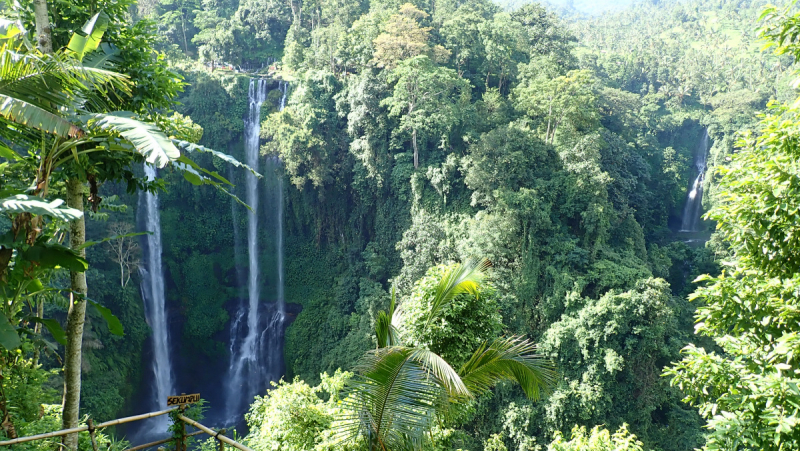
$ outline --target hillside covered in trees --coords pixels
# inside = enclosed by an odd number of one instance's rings
[[[485,450],[800,450],[798,433],[797,244],[797,62],[800,18],[792,5],[769,6],[760,0],[651,1],[605,8],[602,2],[529,3],[476,0],[110,0],[91,2],[28,0],[8,3],[0,11],[0,343],[0,441],[68,427],[163,409],[167,394],[202,393],[207,423],[236,430],[241,441],[255,450]],[[118,450],[166,436],[166,422],[104,431],[100,444]],[[10,446],[13,450],[52,449],[58,438]],[[84,433],[64,440],[68,449],[92,449]],[[211,450],[214,441],[193,444]]]

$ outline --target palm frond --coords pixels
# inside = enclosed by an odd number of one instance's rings
[[[20,53],[3,43],[0,47],[0,121],[6,124],[2,136],[14,142],[35,139],[26,128],[36,129],[64,138],[82,137],[84,133],[81,127],[64,114],[65,111],[80,111],[86,103],[102,107],[111,92],[131,92],[126,76],[108,70],[83,66],[76,59],[60,52],[50,55],[45,55],[34,52]]]
[[[180,148],[188,152],[194,152],[207,153],[218,159],[219,159],[235,167],[242,168],[248,171],[256,177],[261,179],[263,176],[250,166],[241,162],[232,156],[206,147],[183,140],[176,139],[172,139],[173,143]]]
[[[348,413],[338,419],[334,426],[341,440],[353,439],[360,435],[370,438],[375,441],[384,449],[402,449],[409,441],[421,440],[433,424],[435,415],[441,404],[441,388],[414,356],[414,349],[399,347],[389,347],[367,352],[356,368],[359,374],[351,380],[343,401]]]
[[[375,330],[379,348],[382,348],[392,346],[400,346],[401,344],[399,332],[393,323],[396,306],[396,289],[394,285],[392,287],[389,311],[380,311],[376,319]]]
[[[461,369],[459,373],[464,383],[474,395],[478,395],[489,390],[493,386],[503,380],[515,381],[519,383],[525,393],[530,399],[538,400],[543,392],[547,392],[555,386],[557,376],[552,362],[536,353],[536,346],[530,341],[518,336],[498,338],[490,343],[484,343]]]
[[[31,103],[54,112],[61,108],[76,109],[81,98],[96,90],[105,95],[109,89],[119,90],[125,93],[130,93],[130,84],[126,76],[109,70],[111,66],[87,66],[69,55],[59,52],[49,55],[34,53],[19,53],[3,44],[0,48],[0,93]]]
[[[457,296],[464,293],[470,293],[475,294],[482,283],[484,279],[484,271],[489,267],[489,262],[486,258],[478,260],[471,260],[463,264],[459,264],[449,270],[441,279],[437,285],[425,325],[426,330],[435,318],[437,318],[441,310],[445,306]]]
[[[41,198],[24,194],[17,194],[6,198],[0,199],[0,212],[6,212],[11,214],[30,213],[36,215],[44,215],[67,221],[77,219],[84,215],[82,211],[65,206],[63,200],[57,199],[49,202]]]
[[[455,398],[473,398],[472,394],[462,380],[460,376],[450,365],[450,364],[437,354],[431,351],[420,348],[413,348],[409,356],[409,360],[416,362],[432,377],[437,384],[446,390],[447,394]]]
[[[0,118],[5,120],[1,122],[9,122],[6,127],[20,126],[33,128],[39,130],[65,138],[80,137],[86,134],[82,129],[60,115],[46,110],[40,107],[22,100],[0,94]]]
[[[159,168],[166,166],[170,161],[174,161],[180,158],[180,152],[166,135],[155,125],[137,120],[132,113],[124,112],[116,112],[104,114],[91,114],[82,116],[89,128],[118,134],[131,143],[137,152],[144,156],[147,162]]]

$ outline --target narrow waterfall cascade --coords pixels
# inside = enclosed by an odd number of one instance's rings
[[[287,97],[288,89],[288,82],[284,81],[280,82],[280,88],[282,92],[282,95],[279,106],[279,111],[283,111]]]
[[[145,192],[140,195],[139,201],[145,216],[145,230],[152,233],[146,236],[146,263],[142,269],[141,291],[145,304],[145,311],[146,319],[152,331],[152,346],[153,352],[152,369],[154,374],[153,393],[153,409],[160,410],[166,408],[167,397],[174,394],[173,375],[171,365],[167,314],[165,302],[165,288],[162,263],[162,245],[158,194]],[[165,432],[169,422],[165,415],[152,419],[157,424],[152,432]],[[144,169],[147,180],[153,180],[156,176],[156,168],[145,163]]]
[[[231,358],[229,372],[227,407],[229,418],[235,418],[243,412],[252,396],[260,386],[259,379],[258,350],[260,290],[259,251],[257,235],[258,229],[258,178],[247,172],[245,182],[246,187],[245,201],[251,208],[247,213],[248,222],[247,233],[248,258],[247,297],[247,304],[240,307],[231,323]],[[248,95],[249,107],[247,115],[244,119],[244,139],[245,161],[251,167],[258,171],[260,121],[261,107],[267,96],[267,79],[250,79]],[[246,326],[246,332],[243,339],[240,338]]]
[[[707,167],[707,155],[709,147],[709,139],[708,130],[706,129],[694,155],[694,166],[697,173],[689,192],[687,198],[684,208],[681,228],[679,232],[699,232],[701,226],[703,187],[703,183]]]
[[[284,273],[283,218],[283,190],[282,161],[276,156],[268,156],[265,162],[264,173],[266,180],[266,194],[265,198],[267,202],[266,217],[267,221],[265,225],[274,235],[273,245],[274,249],[275,267],[274,282],[275,287],[274,296],[274,301],[266,305],[266,314],[268,323],[260,339],[260,345],[264,352],[265,365],[262,369],[267,382],[272,381],[278,381],[283,374],[283,338],[286,315],[284,293]]]
[[[266,180],[266,198],[269,203],[269,208],[267,212],[267,224],[272,223],[271,229],[274,236],[275,275],[275,301],[267,305],[268,311],[268,323],[260,339],[261,348],[264,352],[264,361],[266,365],[263,369],[266,382],[277,381],[283,376],[283,342],[286,319],[286,309],[284,289],[284,245],[283,241],[284,213],[284,191],[283,164],[278,156],[268,156],[265,162],[264,173]],[[288,92],[288,82],[282,81],[279,86],[282,93],[278,111],[284,110]]]
[[[280,171],[283,167],[279,157],[275,156],[268,159],[273,167],[274,178],[276,186],[274,196],[276,200],[275,208],[276,251],[277,259],[276,265],[277,275],[277,302],[281,315],[285,315],[284,276],[284,250],[283,239],[284,205],[284,194],[283,177]],[[282,96],[280,101],[279,112],[284,110],[288,92],[288,82],[283,81],[280,85]]]

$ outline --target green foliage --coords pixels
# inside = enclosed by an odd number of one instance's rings
[[[797,447],[799,438],[796,432],[798,395],[797,384],[797,324],[795,320],[798,258],[794,242],[796,206],[795,180],[798,176],[795,163],[798,146],[794,134],[799,122],[797,108],[784,105],[774,107],[760,122],[755,132],[744,132],[738,142],[739,151],[720,170],[717,204],[707,215],[716,221],[719,234],[729,248],[731,255],[721,275],[714,277],[706,275],[698,279],[704,284],[690,296],[705,303],[697,309],[697,332],[714,340],[718,349],[693,345],[684,348],[684,358],[666,370],[673,383],[684,391],[687,402],[698,407],[702,416],[708,419],[709,434],[706,449],[752,449],[777,450]],[[787,33],[797,28],[797,16],[780,16],[773,7],[767,10],[764,17],[779,22],[769,22],[762,31],[780,51],[797,56]]]
[[[88,20],[100,10],[108,17],[107,27],[103,35],[103,40],[115,54],[114,59],[116,70],[128,76],[134,81],[131,91],[118,97],[117,110],[126,110],[144,114],[171,107],[183,85],[177,74],[168,69],[166,61],[153,50],[157,41],[155,23],[145,20],[133,24],[129,22],[127,14],[133,2],[129,0],[107,0],[91,4],[77,3],[66,0],[48,1],[48,8],[51,18],[54,50],[67,45],[76,30],[80,30]],[[33,1],[24,1],[19,3],[19,12],[25,24],[33,24]]]
[[[402,134],[402,141],[406,140],[405,135],[410,138],[414,153],[414,168],[419,166],[419,147],[431,140],[437,142],[440,148],[448,148],[450,131],[458,124],[464,108],[469,102],[468,82],[458,77],[455,71],[437,66],[427,56],[421,55],[400,62],[397,67],[390,72],[387,79],[390,84],[394,84],[393,95],[382,101],[381,105],[387,107],[389,117],[398,117],[400,122],[393,138],[398,139],[397,135]]]
[[[61,405],[42,404],[37,406],[36,417],[28,422],[20,424],[16,431],[19,436],[26,436],[42,434],[61,429]],[[113,451],[122,451],[130,446],[129,442],[117,439],[99,430],[95,435],[96,446]],[[51,438],[14,445],[13,450],[30,451],[45,451],[61,445],[59,437]],[[79,434],[78,443],[78,451],[89,451],[93,449],[89,433],[85,431]],[[85,420],[79,426],[85,426]],[[1,431],[0,436],[4,436]]]
[[[562,430],[576,424],[598,424],[615,418],[618,423],[627,422],[637,429],[650,431],[648,439],[663,449],[683,449],[684,443],[695,447],[700,439],[695,418],[693,429],[691,417],[680,420],[676,411],[674,422],[680,421],[684,424],[671,432],[664,430],[661,437],[653,428],[663,421],[660,417],[675,400],[667,381],[660,377],[662,366],[675,357],[682,341],[682,334],[678,328],[668,285],[661,279],[648,279],[637,282],[635,289],[623,293],[611,291],[599,299],[578,301],[574,310],[552,325],[544,335],[540,350],[556,360],[564,378],[562,383],[547,401],[543,426],[551,431]],[[668,434],[678,434],[682,437],[671,436],[668,443],[664,441]]]
[[[403,341],[412,346],[428,349],[436,353],[456,367],[463,365],[480,345],[500,334],[502,326],[494,287],[486,282],[472,292],[459,294],[444,305],[436,315],[438,321],[428,322],[432,308],[431,303],[434,297],[436,287],[444,275],[453,271],[456,264],[438,266],[430,268],[426,275],[415,283],[411,295],[402,302],[398,328]]]
[[[164,0],[98,3],[111,18],[106,39],[120,50],[118,68],[135,83],[118,103],[152,121],[169,136],[240,154],[249,78],[219,68],[220,62],[259,67],[270,57],[283,57],[263,108],[263,151],[282,156],[286,188],[286,300],[304,307],[286,332],[285,355],[287,374],[316,382],[320,372],[350,367],[375,343],[374,322],[390,319],[388,287],[395,285],[411,322],[405,342],[437,353],[457,366],[473,357],[489,361],[516,345],[510,341],[492,341],[475,356],[470,353],[503,330],[540,339],[561,365],[563,384],[543,403],[526,404],[520,391],[501,385],[477,399],[453,424],[434,425],[424,449],[536,449],[551,441],[554,431],[603,424],[613,429],[626,422],[646,446],[667,450],[686,450],[701,444],[697,414],[677,401],[681,395],[654,376],[690,338],[686,327],[694,308],[670,296],[688,293],[694,274],[714,271],[723,247],[693,249],[675,242],[669,228],[680,216],[689,180],[691,154],[705,125],[714,141],[709,166],[724,165],[734,150],[733,132],[749,124],[768,99],[793,100],[795,91],[785,87],[794,37],[779,26],[768,33],[784,36],[785,56],[758,58],[750,20],[756,16],[755,1],[646,3],[615,15],[566,23],[537,3],[504,12],[487,1],[400,4],[396,1],[307,2]],[[230,319],[225,309],[242,295],[238,278],[246,266],[234,238],[243,231],[245,212],[211,190],[173,186],[161,196],[169,304],[182,327],[180,353],[224,358],[228,346],[218,339]],[[97,312],[89,312],[84,406],[98,418],[109,417],[132,397],[141,375],[141,345],[148,333],[136,289],[119,290],[113,261],[89,248],[91,296],[120,318],[127,334],[124,340],[113,335]],[[791,298],[793,255],[762,232],[792,239],[793,231],[778,218],[792,212],[791,187],[776,184],[792,161],[790,152],[775,161],[768,181],[744,175],[756,187],[742,201],[734,228],[748,230],[730,252],[766,247],[770,253],[752,258],[786,266],[786,272],[756,290],[761,273],[726,276],[729,291],[768,300]],[[261,402],[282,419],[260,446],[272,449],[285,435],[296,449],[331,449],[328,401],[315,389],[295,383],[278,386],[288,395]],[[492,263],[492,283],[480,297],[458,295],[441,311],[444,320],[425,326],[429,267],[485,254]],[[96,12],[88,4],[50,1],[58,46]],[[724,306],[707,306],[710,318],[745,329],[759,327],[755,322],[730,319],[731,311],[753,311],[754,321],[770,316],[745,301],[726,300]],[[259,229],[263,294],[274,289],[273,229]],[[90,159],[103,180],[124,180],[138,186],[120,158],[97,158]],[[166,112],[182,83],[153,47],[168,52],[190,84],[179,108],[184,118]],[[22,148],[0,146],[4,177],[17,177],[27,156]],[[226,172],[211,155],[195,153],[198,161],[217,173],[240,186],[242,174]],[[724,189],[716,189],[720,174],[706,177],[706,204],[728,201]],[[580,430],[569,446],[594,439],[616,447],[611,433]],[[287,109],[277,115],[278,79],[291,81]],[[397,368],[409,369],[424,359],[421,354],[397,353]],[[776,110],[768,133],[780,133],[783,117],[795,122],[792,111]],[[192,65],[187,56],[218,63],[214,72]],[[288,404],[297,407],[304,421],[291,425]],[[147,19],[129,28],[128,11],[136,18],[158,18],[158,29]],[[259,413],[258,427],[271,423],[267,414]],[[769,303],[790,318],[776,300]],[[99,236],[106,228],[89,224]],[[790,17],[772,9],[775,19]],[[23,178],[15,189],[32,185]]]
[[[544,133],[544,142],[555,143],[559,127],[568,127],[579,132],[593,129],[596,125],[598,118],[596,103],[596,99],[592,90],[593,79],[591,73],[586,70],[569,71],[566,75],[549,78],[546,70],[541,72],[538,77],[529,79],[516,87],[514,93],[514,100],[516,108],[523,112],[530,118],[536,120],[540,133]]]
[[[554,441],[548,445],[548,451],[643,451],[642,443],[637,440],[635,435],[629,433],[626,425],[623,424],[613,435],[607,430],[596,425],[588,434],[584,427],[574,427],[571,434],[571,440],[567,441],[560,432],[556,432]]]
[[[340,416],[342,436],[349,439],[361,436],[372,446],[394,449],[417,448],[436,444],[432,431],[435,424],[449,419],[453,413],[465,408],[464,403],[486,392],[499,382],[512,381],[518,383],[529,398],[535,400],[554,385],[555,377],[551,364],[536,353],[536,346],[528,340],[515,336],[483,341],[458,372],[441,356],[421,346],[407,346],[390,339],[392,330],[379,324],[376,330],[379,344],[388,345],[365,353],[356,367],[357,375],[349,384],[346,401],[347,412]],[[430,300],[423,315],[422,334],[433,324],[439,323],[450,306],[463,294],[480,298],[487,263],[486,259],[445,268],[428,295]],[[389,308],[393,317],[396,313],[394,295]],[[473,324],[474,328],[482,328],[484,324]]]
[[[272,115],[265,121],[262,136],[270,140],[264,147],[265,151],[279,154],[294,185],[299,189],[309,182],[318,189],[333,182],[333,172],[341,162],[341,137],[344,127],[340,121],[335,102],[335,95],[340,88],[340,82],[330,74],[322,71],[309,71],[294,90],[290,102],[282,112]]]
[[[320,375],[321,383],[313,388],[296,377],[291,384],[282,380],[278,383],[273,383],[273,388],[263,396],[257,397],[246,416],[250,432],[246,439],[246,444],[255,450],[313,451],[354,450],[363,448],[359,444],[337,440],[334,424],[336,417],[341,415],[342,409],[340,394],[348,379],[352,377],[352,373],[337,371],[332,377],[325,373]]]
[[[184,446],[188,448],[193,446],[197,439],[193,437],[187,437],[186,430],[187,424],[178,416],[184,416],[192,420],[199,422],[203,420],[205,411],[208,409],[206,400],[201,399],[197,402],[192,404],[180,406],[181,408],[171,410],[168,414],[171,421],[168,431],[172,433],[173,447],[178,450]],[[186,444],[180,446],[177,444]]]

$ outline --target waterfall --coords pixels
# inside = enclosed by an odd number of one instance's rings
[[[173,378],[169,353],[169,339],[167,315],[165,303],[165,292],[162,262],[162,246],[158,195],[148,192],[140,194],[140,203],[144,200],[145,223],[145,229],[152,233],[146,237],[146,263],[142,271],[141,291],[145,304],[145,313],[147,322],[152,330],[153,358],[152,367],[154,375],[154,394],[153,407],[159,410],[166,408],[166,397],[173,394]],[[145,163],[144,169],[147,180],[153,180],[156,176],[156,169]],[[168,422],[166,416],[158,417],[159,432],[165,432]]]
[[[258,197],[258,180],[251,174],[247,173],[245,201],[252,208],[247,213],[247,246],[249,266],[247,281],[247,302],[242,302],[231,321],[230,353],[231,357],[227,390],[227,404],[226,409],[229,422],[238,423],[255,395],[263,393],[268,387],[268,381],[278,381],[283,373],[283,338],[285,317],[284,288],[283,211],[283,188],[282,163],[278,157],[267,157],[263,169],[259,169],[259,135],[261,107],[267,96],[267,80],[251,79],[249,89],[249,110],[245,122],[244,139],[246,164],[262,172],[265,180],[263,198]],[[261,302],[260,252],[258,244],[259,230],[262,234],[269,233],[274,234],[275,280],[275,302]],[[281,81],[279,88],[282,94],[279,105],[280,110],[284,109],[289,85]],[[258,214],[260,199],[263,199],[266,220],[260,227]],[[234,221],[237,216],[233,208]]]
[[[288,91],[288,82],[284,81],[282,81],[279,86],[282,92],[282,95],[279,106],[279,111],[283,111],[283,108],[284,110]]]
[[[285,314],[284,281],[284,257],[283,234],[284,209],[283,200],[283,178],[281,173],[275,174],[276,185],[276,197],[277,197],[275,217],[276,225],[276,248],[277,262],[276,266],[277,270],[277,300],[281,314]],[[288,82],[283,81],[280,85],[282,96],[280,102],[279,111],[283,111],[287,97],[288,91]],[[281,168],[282,164],[279,157],[273,157],[276,172]]]
[[[246,187],[245,202],[252,208],[247,211],[248,224],[247,231],[248,263],[247,294],[248,302],[239,309],[231,324],[231,358],[228,383],[227,410],[230,418],[236,418],[243,412],[252,396],[256,393],[260,385],[260,369],[258,363],[259,319],[260,292],[258,235],[258,178],[247,172],[245,183]],[[249,108],[247,115],[244,119],[244,147],[246,164],[258,171],[260,120],[261,107],[267,96],[267,81],[263,79],[251,79],[248,92]],[[246,315],[246,333],[243,340],[239,340],[244,328],[242,322]]]
[[[275,274],[275,302],[268,305],[268,323],[260,339],[261,348],[264,352],[263,356],[265,365],[263,371],[268,381],[278,381],[283,374],[283,343],[284,325],[286,317],[284,293],[284,250],[283,237],[284,203],[283,166],[282,162],[278,156],[268,156],[265,162],[264,174],[266,179],[266,198],[269,204],[269,209],[267,213],[267,224],[272,221],[272,229],[274,236]],[[279,112],[284,109],[288,91],[288,82],[282,81],[279,86],[282,94],[279,106]]]
[[[694,166],[697,173],[689,192],[687,198],[684,208],[681,228],[679,232],[700,232],[702,209],[703,183],[707,166],[707,158],[709,137],[707,128],[694,154]]]

